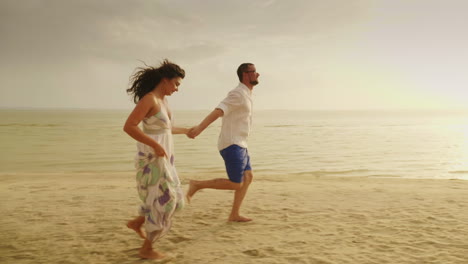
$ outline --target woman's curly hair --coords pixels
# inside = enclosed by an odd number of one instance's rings
[[[130,80],[131,84],[130,88],[126,90],[128,94],[133,95],[133,101],[136,103],[148,93],[152,91],[160,82],[164,78],[170,79],[178,77],[183,78],[185,77],[185,71],[177,65],[165,59],[158,68],[150,66],[137,68],[137,71],[131,76]]]

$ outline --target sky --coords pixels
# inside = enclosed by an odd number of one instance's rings
[[[187,73],[177,93],[168,98],[172,109],[179,110],[213,109],[238,82],[236,70],[241,63],[253,62],[260,74],[259,83],[254,89],[254,109],[336,110],[413,109],[467,109],[468,89],[468,16],[468,1],[458,0],[226,0],[133,0],[0,0],[0,108],[60,108],[131,109],[134,105],[126,90],[129,85],[129,78],[136,68],[147,64],[156,66],[166,58],[180,65]]]

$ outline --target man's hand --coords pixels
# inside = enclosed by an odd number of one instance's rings
[[[188,137],[194,139],[196,137],[202,132],[200,128],[198,127],[200,126],[195,126],[191,128],[190,128],[188,133],[187,134]]]

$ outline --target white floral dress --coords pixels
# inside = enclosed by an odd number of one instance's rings
[[[135,164],[137,171],[136,177],[138,194],[143,203],[140,207],[139,214],[145,217],[145,223],[144,225],[148,240],[153,242],[167,233],[171,227],[172,221],[172,217],[176,211],[181,209],[184,205],[184,196],[174,164],[174,151],[171,121],[167,112],[162,106],[161,111],[154,115],[143,120],[143,131],[161,145],[165,151],[168,157],[157,157],[154,153],[153,148],[140,142],[137,143],[138,151]]]

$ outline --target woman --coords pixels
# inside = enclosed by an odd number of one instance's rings
[[[132,86],[126,91],[132,95],[136,106],[129,116],[124,126],[124,131],[137,141],[138,153],[136,159],[137,176],[136,177],[139,196],[143,203],[140,208],[139,216],[127,223],[127,227],[134,230],[145,240],[138,254],[143,258],[160,259],[165,256],[152,248],[153,242],[167,233],[171,226],[171,219],[175,211],[183,207],[184,201],[179,179],[174,164],[174,151],[172,134],[187,134],[189,129],[174,127],[171,122],[171,113],[168,106],[166,97],[177,91],[180,84],[185,75],[185,71],[175,64],[165,59],[158,68],[153,67],[139,68],[131,78]],[[143,131],[137,126],[143,120]],[[144,225],[146,237],[141,229]]]

